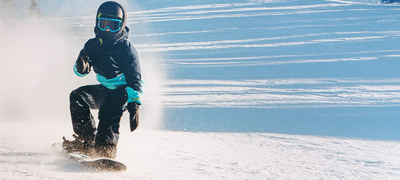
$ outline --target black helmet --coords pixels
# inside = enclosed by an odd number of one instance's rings
[[[125,34],[126,18],[127,17],[126,12],[123,6],[116,2],[110,1],[109,1],[100,5],[100,6],[97,12],[96,19],[95,33],[99,38],[103,38],[111,40],[117,40],[119,39]]]

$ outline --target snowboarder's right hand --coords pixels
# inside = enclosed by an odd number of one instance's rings
[[[132,102],[128,103],[128,104],[127,108],[130,114],[130,128],[131,132],[137,129],[139,122],[139,107],[140,105],[136,102]]]
[[[76,67],[77,71],[81,74],[89,74],[90,72],[90,65],[89,61],[90,61],[88,56],[83,56],[79,57],[76,63]]]

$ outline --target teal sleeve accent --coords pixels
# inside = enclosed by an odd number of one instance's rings
[[[74,69],[74,72],[77,76],[82,77],[87,75],[88,74],[83,74],[79,73],[76,67],[76,62],[73,69]]]
[[[132,102],[136,102],[141,105],[141,98],[143,94],[144,88],[144,83],[142,79],[141,83],[142,87],[142,92],[135,91],[135,90],[130,87],[127,87],[127,94],[128,98],[127,102],[129,103]]]
[[[103,76],[98,74],[96,74],[96,79],[97,77],[98,82],[109,89],[116,89],[118,86],[127,85],[125,77],[123,74],[111,79],[107,79]]]

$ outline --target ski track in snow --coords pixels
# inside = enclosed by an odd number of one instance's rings
[[[272,79],[268,80],[246,80],[242,81],[226,80],[178,80],[170,82],[165,91],[166,96],[164,101],[166,106],[181,108],[186,107],[228,107],[251,108],[283,108],[306,107],[344,107],[349,106],[353,107],[362,106],[400,106],[400,79],[371,80],[319,79]]]
[[[337,0],[315,1],[277,0],[252,0],[190,5],[170,5],[166,7],[130,12],[128,25],[132,27],[150,24],[155,30],[151,32],[138,30],[130,36],[139,52],[152,53],[165,53],[166,57],[162,65],[172,70],[173,79],[164,83],[162,106],[170,109],[201,108],[229,108],[292,109],[354,107],[400,108],[400,80],[399,76],[400,38],[400,8],[398,4],[384,5],[372,0]],[[82,168],[49,151],[52,142],[60,141],[62,136],[71,133],[69,118],[48,122],[40,122],[46,132],[32,128],[39,124],[23,122],[19,123],[4,122],[8,125],[1,127],[0,152],[0,179],[97,179],[259,179],[398,179],[400,175],[400,145],[399,141],[369,140],[250,132],[244,133],[157,131],[140,130],[128,134],[126,129],[121,130],[121,139],[118,148],[118,159],[128,165],[128,171],[121,173],[101,173]],[[63,19],[66,23],[58,29],[69,28],[92,31],[93,27],[92,16],[52,18],[48,21]],[[390,114],[383,110],[381,119],[395,119],[398,114]],[[382,129],[392,133],[394,127],[383,125],[368,130]],[[90,38],[77,32],[73,38],[85,39]],[[361,111],[352,116],[362,122]],[[157,42],[147,42],[148,37],[161,39]],[[164,117],[172,122],[180,117]],[[252,119],[241,123],[258,122]],[[125,121],[120,129],[128,126]]]

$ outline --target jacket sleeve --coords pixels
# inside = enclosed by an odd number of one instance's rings
[[[126,79],[127,85],[127,89],[128,103],[132,102],[136,102],[141,105],[141,97],[143,93],[143,83],[142,79],[140,66],[138,54],[135,48],[129,43],[127,51],[126,56],[124,59],[124,74]]]
[[[92,65],[91,60],[88,53],[89,51],[90,45],[89,40],[85,45],[83,49],[81,50],[74,66],[74,71],[77,76],[82,77],[90,73]]]

